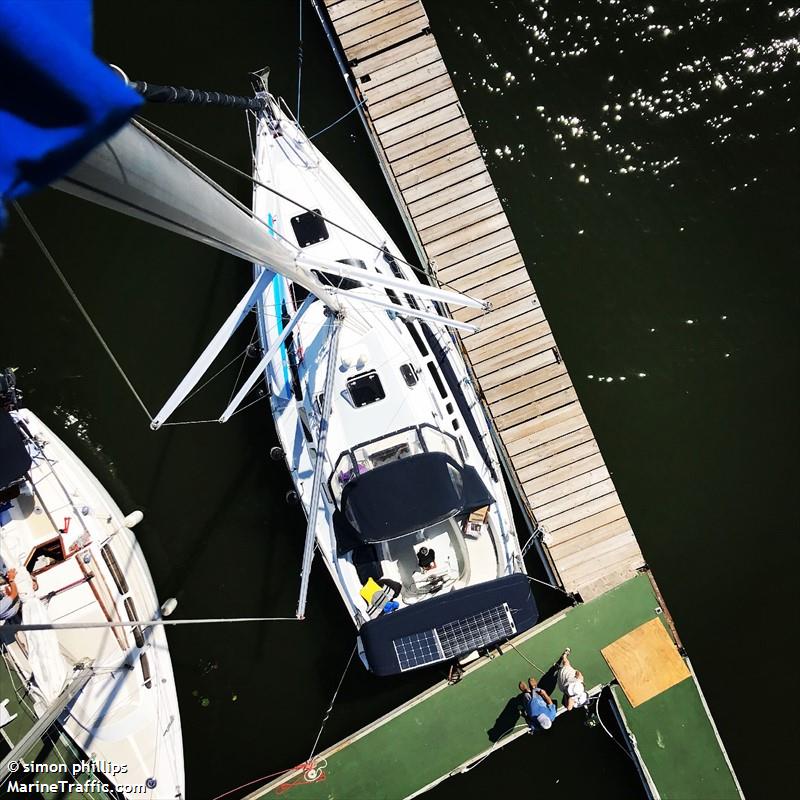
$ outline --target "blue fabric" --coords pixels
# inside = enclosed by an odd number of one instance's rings
[[[543,698],[536,692],[533,692],[530,699],[527,704],[527,714],[529,725],[532,730],[541,730],[536,717],[543,713],[552,721],[555,720],[557,711],[554,703],[547,704]]]
[[[122,126],[142,103],[142,98],[124,83],[120,77],[91,52],[92,29],[91,0],[1,0],[0,5],[0,189],[0,227],[5,215],[3,204],[47,185],[68,171],[92,149]]]

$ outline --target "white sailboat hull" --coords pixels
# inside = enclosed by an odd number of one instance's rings
[[[366,548],[374,547],[373,579],[387,578],[403,587],[395,597],[401,611],[413,605],[426,608],[429,600],[524,572],[509,501],[484,414],[455,341],[442,325],[401,319],[397,314],[359,302],[355,296],[376,297],[437,315],[441,311],[428,300],[370,286],[367,278],[360,288],[346,282],[332,289],[343,311],[324,461],[324,487],[317,516],[316,545],[358,630],[376,615],[362,592],[369,569],[357,561]],[[404,263],[390,237],[356,193],[275,102],[270,115],[260,117],[256,134],[255,173],[254,210],[275,237],[321,264],[342,260],[358,270],[418,282],[414,271]],[[473,470],[493,497],[482,535],[463,536],[463,520],[456,516],[424,525],[404,547],[390,540],[366,542],[349,550],[341,538],[342,496],[349,481],[386,462],[433,452],[444,453],[462,468]],[[328,342],[333,316],[319,301],[303,314],[286,346],[281,346],[265,370],[273,416],[299,498],[309,515],[321,402],[328,363]],[[269,350],[305,296],[286,278],[276,274],[258,304],[258,324],[262,350]],[[431,580],[416,568],[417,549],[426,542],[439,554],[435,573],[444,583],[431,594],[424,591]],[[361,403],[354,386],[371,381]],[[304,209],[318,210],[328,221],[322,224]],[[294,201],[284,200],[265,187],[273,187]],[[410,471],[403,482],[416,480]]]
[[[37,581],[36,596],[42,600],[52,623],[77,623],[152,619],[160,616],[160,606],[145,558],[119,507],[95,477],[57,436],[30,410],[19,411],[21,421],[41,447],[33,448],[30,476],[36,491],[31,496],[24,493],[0,514],[0,554],[6,566],[26,566]],[[57,630],[58,645],[68,668],[88,658],[95,673],[62,720],[62,726],[82,751],[98,761],[119,766],[119,773],[105,775],[113,784],[142,787],[134,796],[155,799],[185,797],[183,752],[179,711],[169,651],[163,625],[134,632],[130,628]],[[30,631],[15,638],[4,636],[13,665],[27,681],[38,667],[29,660],[30,638],[41,634]],[[36,710],[42,712],[46,699],[40,698]]]

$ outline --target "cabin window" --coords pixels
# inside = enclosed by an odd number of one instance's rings
[[[385,398],[385,393],[376,371],[372,371],[361,374],[347,381],[347,385],[353,404],[357,407],[362,407],[376,402]]]
[[[294,233],[299,245],[304,248],[310,245],[324,241],[329,238],[329,234],[325,222],[321,217],[319,208],[291,218],[291,223]]]
[[[443,399],[447,397],[447,391],[444,385],[439,371],[433,362],[429,361],[427,364],[429,370],[440,395]]]
[[[448,402],[445,407],[445,409],[448,414],[452,414],[454,409],[452,402]]]
[[[458,430],[460,428],[460,424],[457,418],[453,418],[452,421],[452,426],[454,430]]]
[[[407,386],[412,387],[418,383],[418,376],[412,364],[408,363],[400,366],[400,372]]]

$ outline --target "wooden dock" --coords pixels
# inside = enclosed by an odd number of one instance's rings
[[[452,314],[460,320],[481,322],[479,332],[462,337],[463,349],[496,430],[496,440],[517,494],[542,535],[542,549],[555,579],[567,590],[587,600],[629,579],[645,562],[569,376],[501,204],[432,33],[421,0],[322,0],[340,50],[340,62],[356,99],[382,167],[422,261],[442,285],[491,301],[493,309],[480,320],[481,312],[462,308]]]

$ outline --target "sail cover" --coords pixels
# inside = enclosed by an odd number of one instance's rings
[[[16,0],[12,2],[0,2],[0,170],[0,227],[5,216],[3,204],[45,186],[66,172],[94,147],[121,127],[142,103],[142,98],[91,52],[92,26],[91,0]]]
[[[474,468],[460,465],[445,452],[426,452],[404,458],[375,468],[352,479],[344,488],[341,504],[342,510],[355,538],[365,543],[385,541],[405,535],[454,516],[492,504],[494,500]]]

